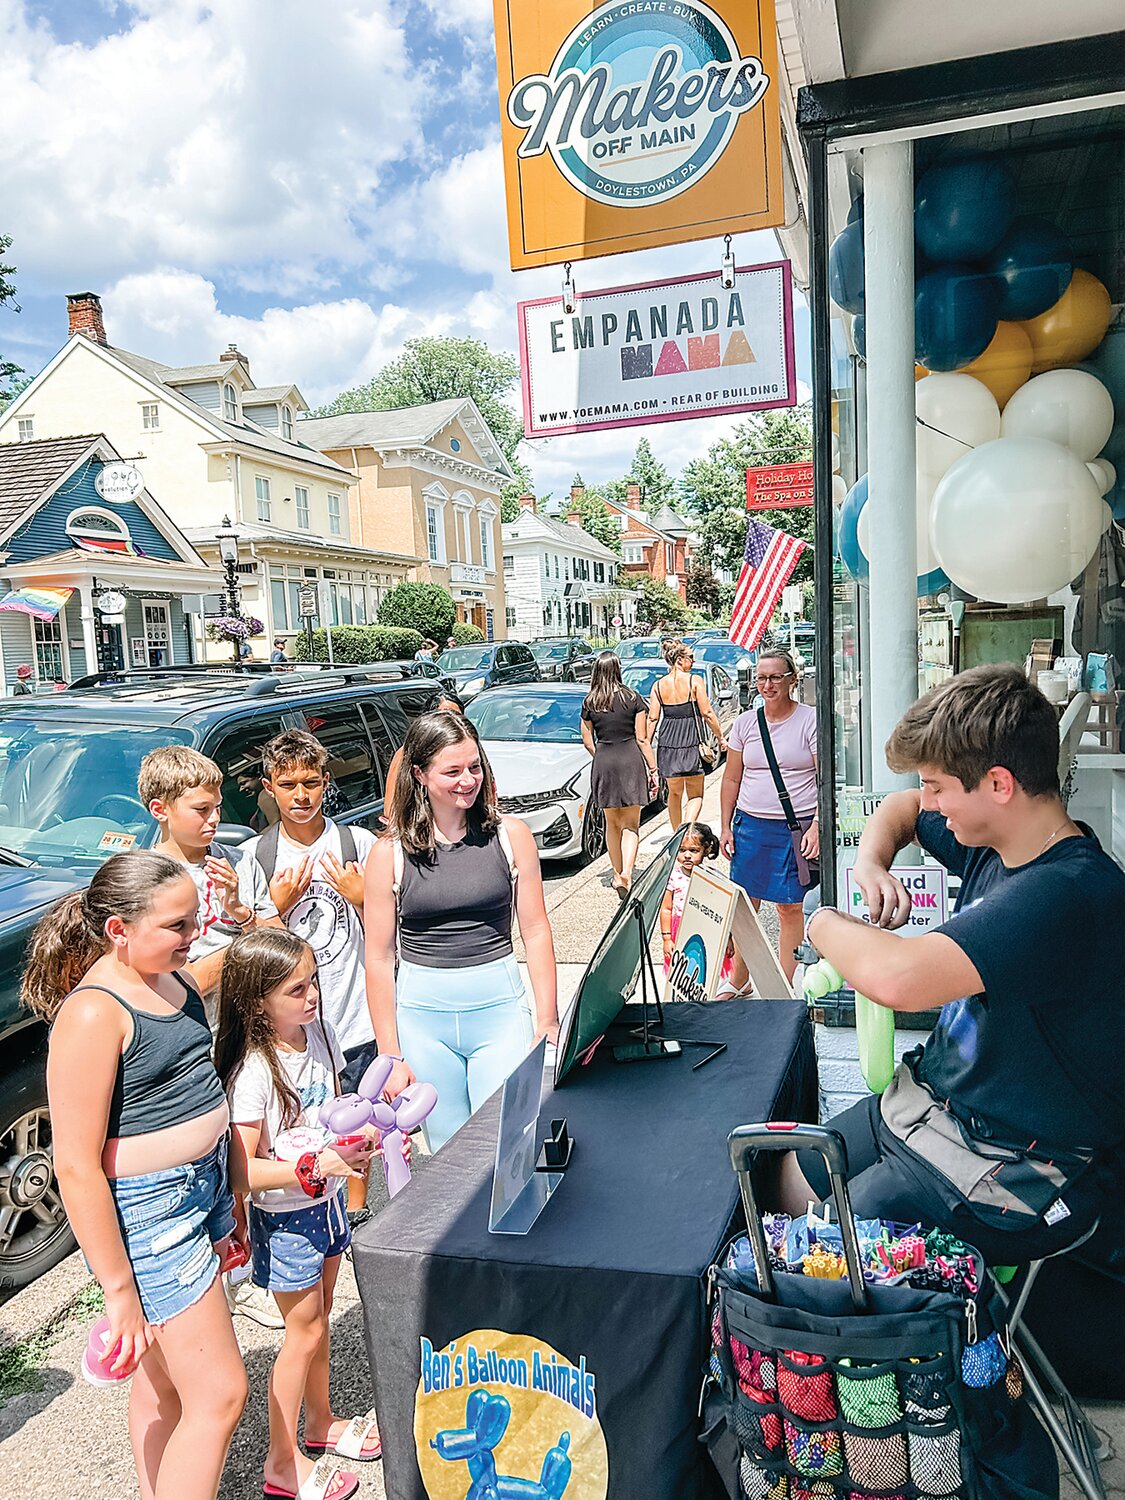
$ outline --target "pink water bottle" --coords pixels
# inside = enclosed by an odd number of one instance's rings
[[[113,1386],[132,1377],[130,1371],[113,1371],[111,1367],[120,1350],[120,1340],[115,1341],[112,1346],[106,1347],[110,1329],[109,1318],[103,1315],[90,1329],[87,1347],[83,1354],[80,1369],[82,1376],[90,1383],[97,1386]]]

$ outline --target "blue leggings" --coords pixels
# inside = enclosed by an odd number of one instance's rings
[[[419,1080],[430,1082],[437,1088],[438,1101],[424,1124],[431,1149],[437,1151],[500,1086],[528,1053],[534,1030],[526,993],[513,955],[482,965],[458,969],[424,967],[405,961],[400,962],[396,986],[399,1047]]]

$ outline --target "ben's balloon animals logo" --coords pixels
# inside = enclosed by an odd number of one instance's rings
[[[581,1355],[575,1363],[533,1337],[486,1329],[471,1332],[438,1350],[424,1336],[421,1341],[421,1375],[416,1397],[414,1428],[417,1459],[429,1500],[605,1500],[608,1482],[608,1453],[598,1416],[596,1376]]]
[[[700,0],[671,0],[641,7],[635,0],[617,0],[594,9],[564,38],[548,72],[522,76],[507,95],[507,118],[523,134],[517,153],[524,160],[548,152],[567,181],[589,199],[624,207],[665,202],[689,189],[719,160],[730,141],[739,117],[760,104],[771,84],[760,57],[743,56],[724,20]]]

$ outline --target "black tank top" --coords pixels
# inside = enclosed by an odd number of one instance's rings
[[[187,992],[182,1010],[169,1015],[156,1015],[136,1009],[117,993],[99,985],[80,985],[72,995],[87,989],[109,994],[129,1013],[133,1022],[133,1037],[119,1059],[107,1121],[107,1139],[135,1136],[162,1129],[204,1115],[227,1101],[212,1059],[212,1039],[201,997],[179,974],[175,975]]]
[[[399,946],[401,959],[424,967],[455,968],[478,966],[511,955],[513,883],[507,857],[498,834],[470,834],[454,845],[439,845],[430,859],[404,853],[399,900]]]

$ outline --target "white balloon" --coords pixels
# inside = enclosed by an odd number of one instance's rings
[[[845,480],[838,474],[832,475],[832,499],[833,505],[837,507],[841,506],[848,492],[848,486]]]
[[[1114,512],[1112,507],[1103,498],[1102,503],[1103,507],[1102,526],[1103,533],[1108,531],[1114,520]]]
[[[1117,477],[1114,465],[1108,460],[1104,458],[1097,458],[1086,464],[1099,487],[1099,491],[1103,496],[1115,486]]]
[[[935,372],[916,383],[916,411],[919,421],[916,429],[917,465],[920,471],[939,479],[952,464],[969,450],[999,437],[1001,429],[1000,411],[996,399],[983,383],[966,374]]]
[[[1028,381],[1011,397],[1004,410],[1001,425],[1001,436],[1047,439],[1068,448],[1085,463],[1095,459],[1110,436],[1114,422],[1113,398],[1102,382],[1088,372],[1076,369],[1059,369],[1045,372]]]
[[[931,476],[918,472],[916,476],[916,523],[917,545],[917,572],[919,577],[924,577],[941,566],[931,542],[929,524],[931,504],[938,480]],[[857,518],[856,531],[858,545],[864,556],[870,561],[870,530],[869,507],[865,502]]]
[[[840,442],[837,434],[834,431],[831,435],[832,468],[834,473],[839,472],[840,462]]]
[[[960,458],[939,481],[931,506],[930,537],[940,565],[955,584],[980,599],[1005,603],[1023,603],[1050,595],[1065,586],[1082,572],[1098,544],[1104,518],[1104,506],[1087,466],[1065,447],[1043,438],[1000,438]]]

